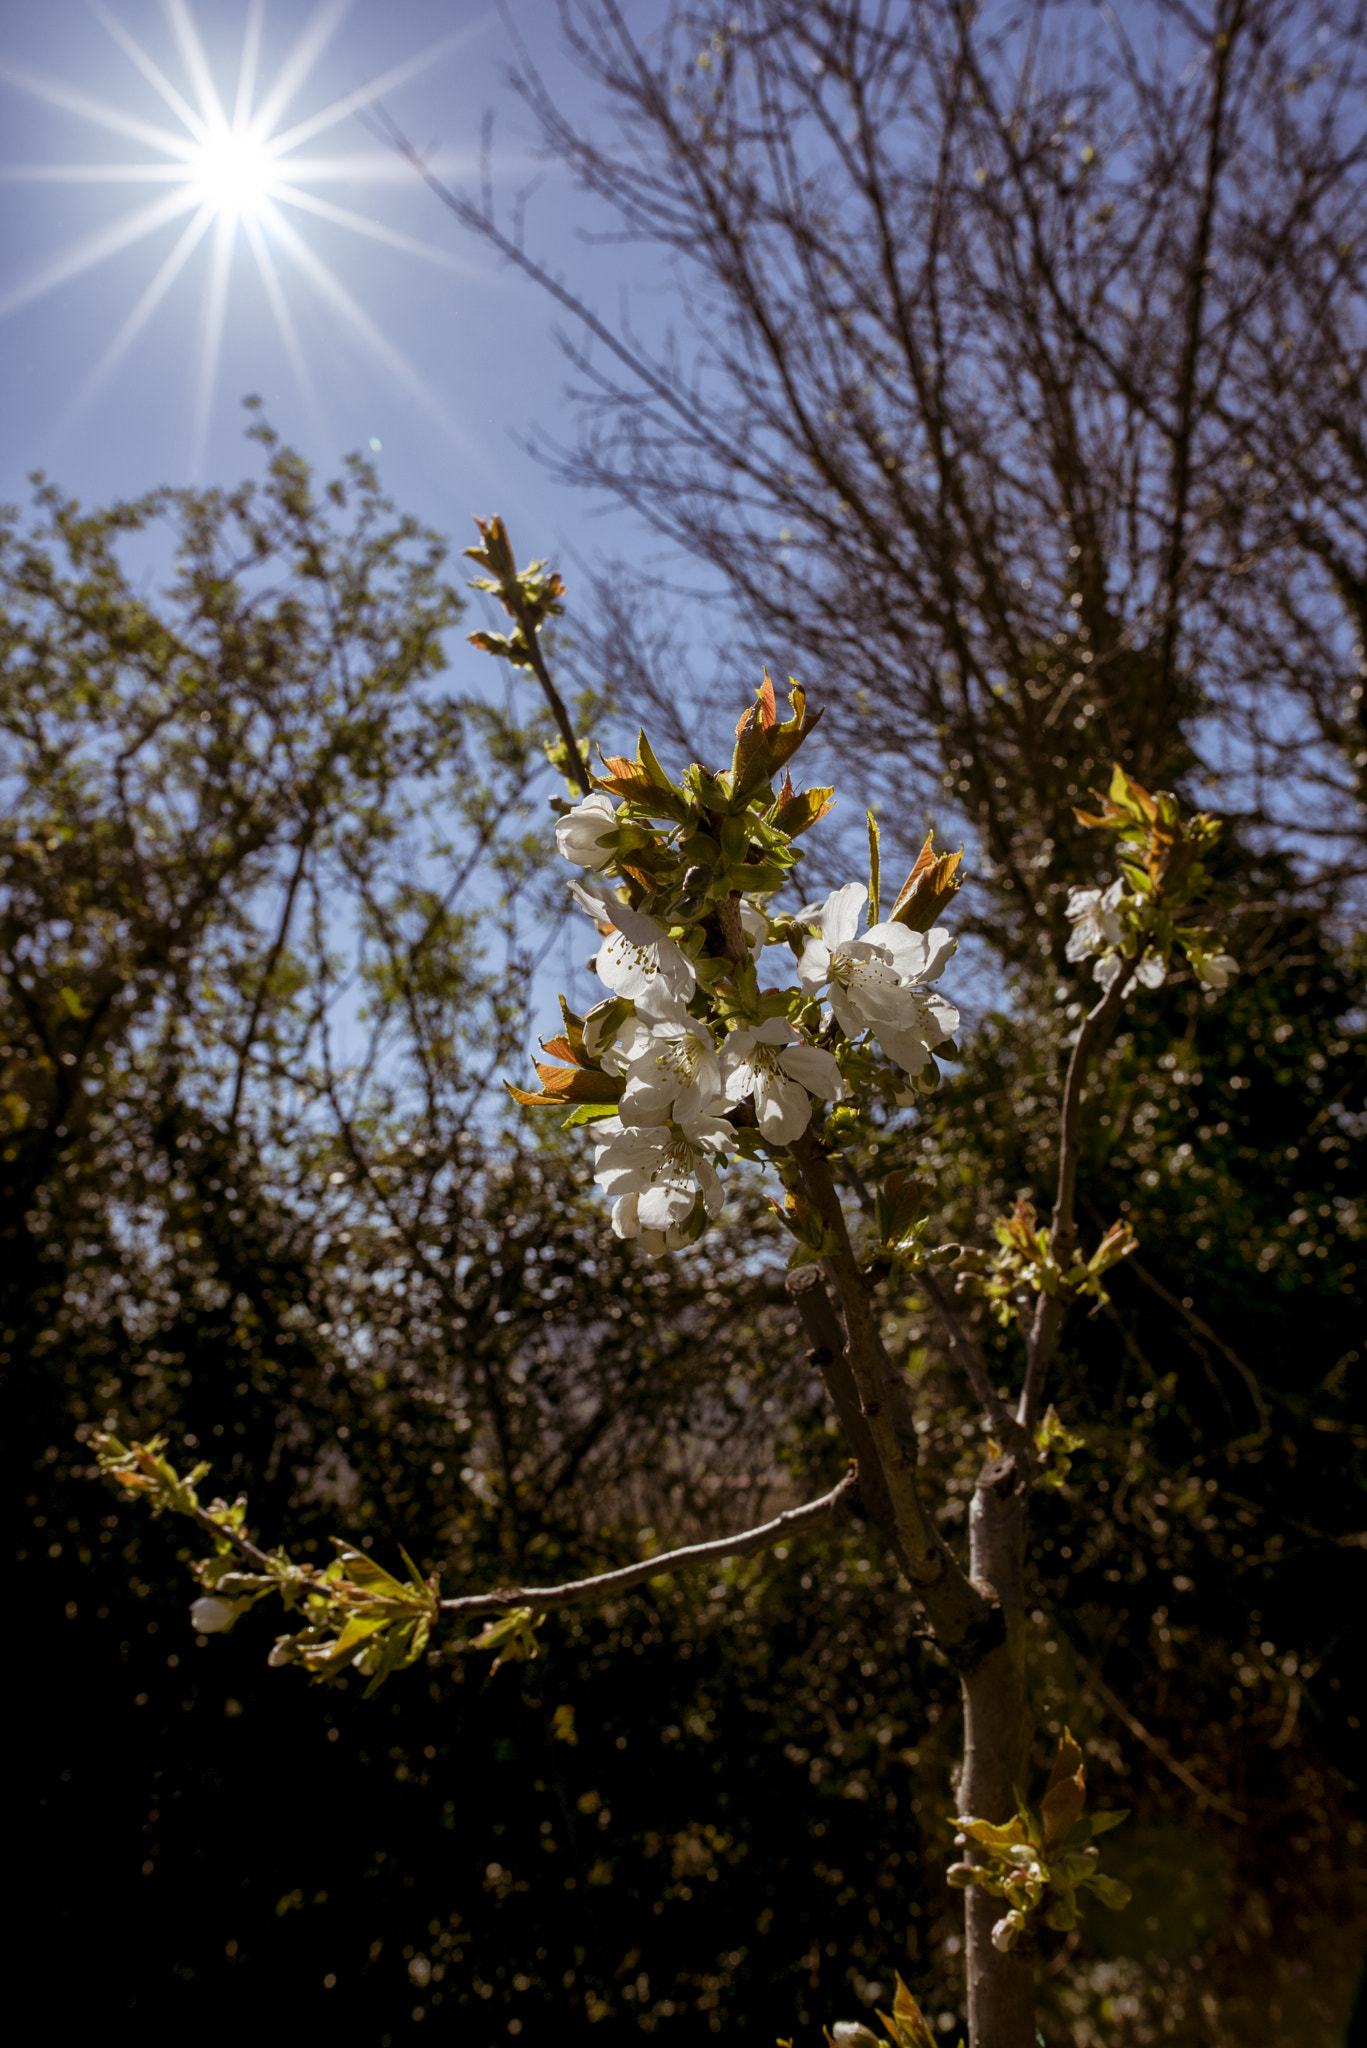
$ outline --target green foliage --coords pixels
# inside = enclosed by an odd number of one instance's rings
[[[1084,1817],[1086,1782],[1082,1752],[1065,1727],[1039,1808],[1022,1805],[1012,1820],[998,1825],[970,1816],[956,1816],[956,1844],[972,1843],[983,1853],[979,1861],[960,1861],[951,1867],[947,1880],[959,1890],[977,1886],[1007,1903],[1007,1911],[992,1930],[996,1948],[1007,1951],[1042,1925],[1056,1932],[1069,1933],[1078,1923],[1077,1893],[1090,1890],[1104,1907],[1119,1911],[1129,1903],[1129,1888],[1101,1871],[1094,1840],[1128,1818],[1126,1811],[1107,1811]]]
[[[1128,1222],[1112,1223],[1089,1257],[1074,1249],[1065,1267],[1053,1253],[1048,1226],[1040,1226],[1033,1204],[1019,1197],[1011,1212],[994,1223],[993,1230],[999,1249],[986,1263],[979,1259],[965,1276],[965,1284],[976,1284],[1003,1328],[1026,1319],[1033,1311],[1032,1296],[1083,1298],[1089,1296],[1102,1305],[1110,1299],[1102,1280],[1105,1273],[1137,1249],[1138,1241]]]

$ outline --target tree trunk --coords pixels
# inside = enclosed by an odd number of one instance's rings
[[[1024,1564],[1029,1498],[1012,1457],[991,1459],[980,1474],[970,1516],[970,1566],[973,1583],[999,1601],[1005,1638],[962,1676],[965,1723],[964,1760],[957,1787],[958,1812],[999,1824],[1009,1819],[1026,1789],[1031,1726],[1025,1674]],[[992,1946],[992,1927],[1006,1910],[1005,1903],[975,1885],[964,1894],[969,2048],[1036,2048],[1033,1942],[1025,1941],[1005,1954]],[[967,1860],[982,1860],[970,1845]]]

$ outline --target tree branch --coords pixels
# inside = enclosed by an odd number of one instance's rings
[[[546,698],[565,746],[574,778],[585,796],[591,794],[592,784],[588,769],[583,759],[568,711],[553,682],[540,647],[537,629],[526,607],[519,600],[515,583],[510,582],[501,595],[513,611],[526,641],[530,663]]]
[[[802,1506],[785,1511],[770,1522],[735,1535],[666,1552],[621,1569],[553,1587],[500,1588],[484,1593],[441,1600],[442,1615],[472,1618],[525,1606],[540,1610],[560,1608],[618,1593],[667,1573],[759,1552],[828,1520],[850,1503],[858,1488],[858,1466],[852,1461],[848,1473],[831,1492]]]
[[[1238,1825],[1245,1825],[1248,1817],[1217,1794],[1211,1791],[1184,1765],[1175,1757],[1167,1744],[1143,1725],[1101,1679],[1094,1670],[1084,1676],[1083,1689],[1093,1693],[1126,1727],[1197,1799],[1202,1806],[1207,1806]]]
[[[920,1495],[917,1477],[919,1450],[909,1386],[890,1359],[881,1337],[877,1312],[852,1247],[827,1152],[810,1129],[789,1145],[808,1199],[818,1214],[830,1248],[821,1263],[843,1309],[846,1338],[845,1357],[888,1492],[901,1550],[909,1561],[911,1582],[930,1619],[942,1653],[963,1668],[972,1668],[991,1646],[999,1620],[991,1600],[971,1580],[939,1532]]]
[[[952,1354],[967,1376],[987,1422],[1004,1449],[1023,1452],[1027,1468],[1032,1461],[1031,1445],[1022,1418],[1013,1415],[996,1391],[980,1349],[958,1316],[949,1295],[929,1267],[921,1267],[916,1276],[917,1283],[930,1301],[942,1325]]]
[[[1073,1046],[1066,1076],[1060,1122],[1057,1188],[1050,1235],[1050,1248],[1061,1265],[1067,1263],[1077,1236],[1075,1205],[1080,1143],[1082,1097],[1090,1061],[1100,1039],[1115,1024],[1143,953],[1123,962],[1108,990],[1085,1016]],[[1027,1367],[1016,1419],[1029,1432],[1037,1422],[1045,1375],[1054,1354],[1068,1306],[1067,1296],[1041,1293],[1027,1340]]]
[[[197,1505],[193,1508],[182,1510],[205,1531],[225,1540],[259,1573],[270,1575],[274,1572],[272,1559],[256,1545],[231,1527],[219,1522],[206,1510]]]
[[[911,1576],[898,1529],[892,1502],[847,1356],[846,1335],[818,1268],[806,1265],[786,1275],[785,1288],[798,1310],[810,1347],[807,1358],[820,1372],[847,1441],[857,1463],[859,1499],[884,1536],[903,1570]]]

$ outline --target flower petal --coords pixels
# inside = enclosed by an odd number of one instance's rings
[[[813,939],[808,942],[798,960],[797,967],[798,976],[804,990],[809,995],[817,992],[829,978],[831,965],[831,949],[823,939]]]
[[[868,892],[864,883],[852,882],[829,894],[821,913],[821,935],[827,946],[833,951],[843,946],[855,937],[858,926],[859,911],[867,900]]]
[[[825,1100],[838,1101],[844,1096],[845,1084],[835,1057],[827,1050],[805,1044],[795,1044],[780,1054],[779,1064],[783,1070],[811,1093]]]
[[[800,1135],[810,1122],[811,1102],[807,1091],[796,1081],[779,1072],[765,1069],[757,1074],[754,1094],[756,1114],[761,1132],[767,1141],[774,1144],[787,1143]]]

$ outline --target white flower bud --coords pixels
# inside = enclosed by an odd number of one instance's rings
[[[225,1631],[231,1626],[236,1612],[234,1603],[218,1596],[206,1595],[197,1599],[192,1603],[190,1611],[193,1625],[199,1633],[208,1634]]]
[[[1228,987],[1231,977],[1239,972],[1238,962],[1231,956],[1223,952],[1206,958],[1200,963],[1199,972],[1203,988],[1214,990],[1223,990]]]
[[[1017,1909],[1010,1912],[995,1923],[992,1932],[992,1941],[994,1948],[1003,1953],[1009,1952],[1014,1946],[1025,1925],[1024,1914]]]
[[[616,828],[616,807],[606,794],[593,792],[570,810],[557,823],[555,833],[557,849],[567,859],[580,866],[601,870],[612,857],[612,850],[601,841]]]

